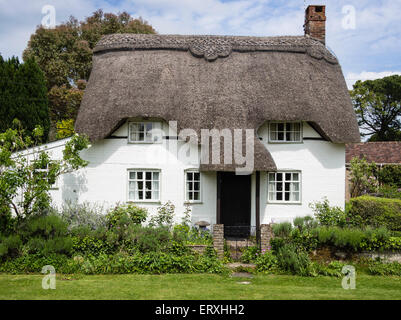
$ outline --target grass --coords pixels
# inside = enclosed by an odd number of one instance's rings
[[[162,275],[95,275],[91,276],[75,275],[71,276],[57,275],[56,290],[44,290],[41,286],[43,275],[12,275],[0,274],[0,299],[18,300],[23,299],[35,300],[62,299],[84,300],[89,299],[132,299],[193,300],[226,299],[230,300],[279,299],[401,299],[401,277],[391,276],[379,276],[357,275],[355,290],[344,290],[341,285],[341,278],[324,277],[308,278],[296,276],[276,275],[257,275],[250,279],[213,275],[190,275],[186,274],[174,275],[170,274]],[[249,281],[251,284],[240,284],[241,281]]]

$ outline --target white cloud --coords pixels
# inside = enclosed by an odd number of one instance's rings
[[[379,79],[385,77],[393,75],[401,75],[401,71],[391,71],[373,72],[363,71],[359,73],[347,73],[346,78],[347,85],[349,89],[352,89],[353,84],[358,80],[363,80],[361,81]]]

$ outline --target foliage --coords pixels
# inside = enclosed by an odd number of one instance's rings
[[[283,223],[273,224],[272,229],[274,236],[279,237],[284,237],[282,238],[288,237],[292,229],[292,224],[289,222],[281,222]]]
[[[278,250],[276,255],[277,259],[277,264],[280,269],[284,271],[295,275],[308,276],[313,275],[311,270],[312,265],[307,253],[298,249],[295,245],[291,244],[286,244]]]
[[[271,250],[269,250],[257,255],[257,258],[255,259],[256,271],[262,273],[271,273],[275,271],[277,271],[278,266],[278,262],[277,258],[273,253]]]
[[[75,119],[78,108],[80,104],[85,87],[85,83],[89,78],[92,65],[93,48],[103,35],[117,33],[155,33],[154,29],[145,21],[140,18],[134,19],[126,11],[117,15],[110,13],[104,13],[101,9],[97,11],[83,21],[78,21],[75,17],[70,17],[69,21],[62,23],[51,29],[39,26],[31,36],[27,47],[23,53],[24,61],[34,59],[44,74],[47,81],[47,89],[49,90],[50,116],[53,123],[67,119]]]
[[[152,216],[149,222],[149,225],[154,226],[164,226],[171,227],[173,223],[175,207],[170,200],[163,205],[159,207],[158,206],[157,214]]]
[[[312,262],[311,267],[312,272],[314,275],[318,275],[336,277],[341,277],[345,275],[342,272],[342,268],[347,264],[337,261],[331,261],[330,263],[326,264],[319,263],[315,262]]]
[[[18,59],[14,57],[5,61],[0,57],[0,132],[3,132],[14,127],[13,123],[15,119],[19,119],[27,134],[32,136],[34,130],[37,125],[43,127],[43,137],[46,141],[50,126],[46,82],[44,74],[33,59],[26,59],[24,63],[20,63]]]
[[[315,202],[309,205],[312,210],[313,210],[314,214],[320,225],[325,226],[344,226],[346,223],[346,217],[344,211],[340,207],[334,206],[330,206],[328,199],[324,198],[323,202]]]
[[[0,272],[15,273],[40,272],[43,266],[49,264],[54,266],[57,273],[109,274],[126,274],[130,273],[145,274],[184,273],[226,273],[227,271],[222,263],[217,258],[204,255],[181,255],[179,256],[163,252],[150,252],[144,254],[139,252],[130,255],[123,253],[117,253],[112,255],[106,254],[101,254],[94,256],[69,258],[64,255],[52,254],[47,256],[33,255],[26,255],[12,260],[8,260],[0,265]]]
[[[117,205],[114,209],[109,212],[106,216],[107,226],[111,227],[115,225],[121,224],[122,220],[130,221],[129,223],[137,224],[141,224],[146,221],[148,213],[147,209],[139,207],[135,205],[130,203],[130,204]]]
[[[103,208],[97,204],[93,204],[86,202],[80,204],[75,202],[69,201],[65,201],[60,210],[61,211],[55,210],[55,214],[58,214],[62,219],[66,221],[68,225],[70,230],[75,228],[77,233],[78,229],[76,228],[83,228],[87,227],[89,230],[84,229],[87,234],[90,230],[94,230],[106,227],[106,217],[102,214]]]
[[[381,79],[362,81],[357,81],[350,92],[355,111],[357,115],[361,131],[361,136],[371,136],[370,141],[384,141],[401,140],[401,134],[401,76],[397,75],[386,77]]]
[[[384,263],[380,261],[371,261],[369,264],[368,269],[369,273],[373,275],[387,275],[385,276],[392,275],[401,276],[401,264],[397,262],[388,263]]]
[[[352,220],[354,225],[361,226],[359,227],[370,226],[377,227],[384,226],[390,230],[397,231],[401,231],[401,200],[395,199],[390,199],[367,196],[361,196],[350,200],[351,206],[349,213],[349,216]]]
[[[381,185],[386,185],[393,186],[397,188],[401,188],[401,165],[394,165],[388,164],[390,165],[386,165],[382,166],[376,170],[376,177]]]
[[[255,262],[255,261],[260,254],[261,252],[260,248],[257,246],[250,246],[248,247],[244,248],[246,249],[242,252],[241,261],[244,263],[251,263]]]
[[[56,139],[62,139],[67,138],[73,135],[75,131],[74,130],[74,120],[72,119],[68,119],[64,120],[58,121],[56,126],[57,128]]]
[[[397,199],[401,200],[401,189],[396,186],[392,185],[383,185],[379,187],[376,195],[379,197],[394,199]]]
[[[4,133],[0,133],[0,203],[1,213],[6,212],[11,207],[19,221],[35,213],[40,213],[50,209],[50,198],[49,191],[56,180],[61,174],[76,170],[87,165],[87,162],[80,157],[79,152],[88,147],[88,141],[86,137],[75,134],[65,145],[63,152],[63,158],[60,160],[52,160],[46,150],[37,145],[44,134],[41,127],[37,127],[33,131],[34,140],[19,126],[17,129],[7,129]],[[27,149],[30,148],[34,151],[32,155],[28,154]],[[17,121],[15,125],[20,125]]]
[[[376,165],[374,162],[370,163],[365,159],[359,159],[358,157],[354,157],[350,163],[350,180],[351,184],[350,191],[351,197],[356,197],[365,194],[375,192],[377,188],[377,181],[375,178],[376,169]]]

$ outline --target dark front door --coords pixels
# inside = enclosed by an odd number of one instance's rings
[[[248,236],[250,232],[251,214],[251,175],[236,175],[235,173],[227,172],[220,172],[220,192],[221,200],[220,198],[221,212],[221,223],[224,224],[226,237],[244,237]]]

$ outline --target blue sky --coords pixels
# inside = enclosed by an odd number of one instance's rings
[[[20,56],[37,25],[41,24],[43,16],[41,8],[45,5],[53,5],[56,10],[56,23],[66,21],[71,14],[82,20],[100,7],[106,12],[127,11],[135,17],[140,16],[149,22],[160,34],[213,34],[266,36],[283,35],[303,35],[304,4],[326,4],[327,26],[326,43],[335,53],[339,59],[349,87],[357,79],[373,79],[393,74],[401,74],[401,0],[344,0],[318,0],[314,1],[298,0],[126,0],[0,0],[0,51],[3,57]],[[350,13],[349,8],[355,11],[354,19]],[[350,22],[351,17],[354,27]]]

